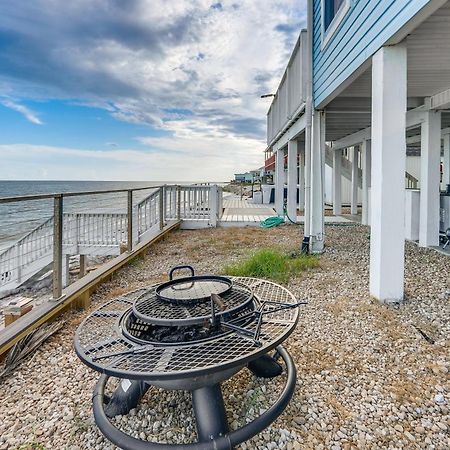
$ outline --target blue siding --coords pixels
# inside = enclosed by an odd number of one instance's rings
[[[431,0],[352,0],[350,9],[340,25],[340,27],[331,38],[326,47],[322,51],[321,18],[321,0],[314,0],[313,69],[314,91],[314,100],[316,107],[324,100],[367,60],[388,40]]]

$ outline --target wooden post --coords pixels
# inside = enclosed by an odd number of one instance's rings
[[[87,255],[80,255],[79,258],[79,278],[81,278],[85,276],[86,275],[87,267]]]
[[[54,197],[54,219],[53,242],[53,299],[59,299],[62,295],[62,253],[63,231],[63,194],[56,194]]]
[[[127,242],[127,249],[130,253],[131,252],[133,247],[133,192],[132,190],[128,190],[127,204],[127,208],[128,212],[127,213],[128,217]]]

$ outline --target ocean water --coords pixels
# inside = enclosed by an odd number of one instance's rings
[[[53,199],[37,200],[0,204],[0,249],[6,248],[16,240],[30,231],[53,215]],[[164,182],[95,181],[0,181],[0,197],[7,197],[40,194],[66,192],[97,191],[112,189],[124,189],[156,186],[166,183]],[[99,194],[64,198],[64,212],[126,212],[127,202],[127,192],[121,193]],[[134,192],[134,202],[138,202],[150,194],[154,189]],[[174,184],[174,182],[167,182],[167,184]]]

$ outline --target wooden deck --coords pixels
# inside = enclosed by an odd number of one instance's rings
[[[224,211],[220,221],[221,226],[241,225],[258,226],[260,222],[269,217],[277,215],[272,205],[260,204],[255,204],[246,199],[242,199],[238,196],[232,195],[223,198],[223,203]]]
[[[259,226],[261,222],[269,217],[277,216],[275,209],[273,204],[253,204],[250,199],[242,198],[236,195],[231,194],[223,198],[224,211],[219,223],[220,226]],[[325,216],[325,223],[332,224],[360,222],[360,217],[347,215],[343,216]],[[304,223],[304,216],[298,215],[295,221],[299,224]]]

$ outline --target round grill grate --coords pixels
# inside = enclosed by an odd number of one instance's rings
[[[137,318],[146,323],[164,326],[177,326],[200,325],[211,318],[211,301],[204,301],[204,302],[185,305],[168,303],[160,300],[155,287],[145,292],[137,298],[133,305],[133,312]],[[250,306],[253,300],[253,293],[251,289],[243,284],[235,281],[232,289],[220,296],[224,307],[220,309],[216,307],[215,313],[217,317],[233,315],[242,310]]]
[[[206,301],[210,299],[211,294],[221,295],[227,292],[231,286],[231,282],[219,279],[214,279],[195,277],[191,277],[194,279],[189,279],[176,280],[161,289],[157,290],[157,295],[163,300],[180,305],[189,305]]]

